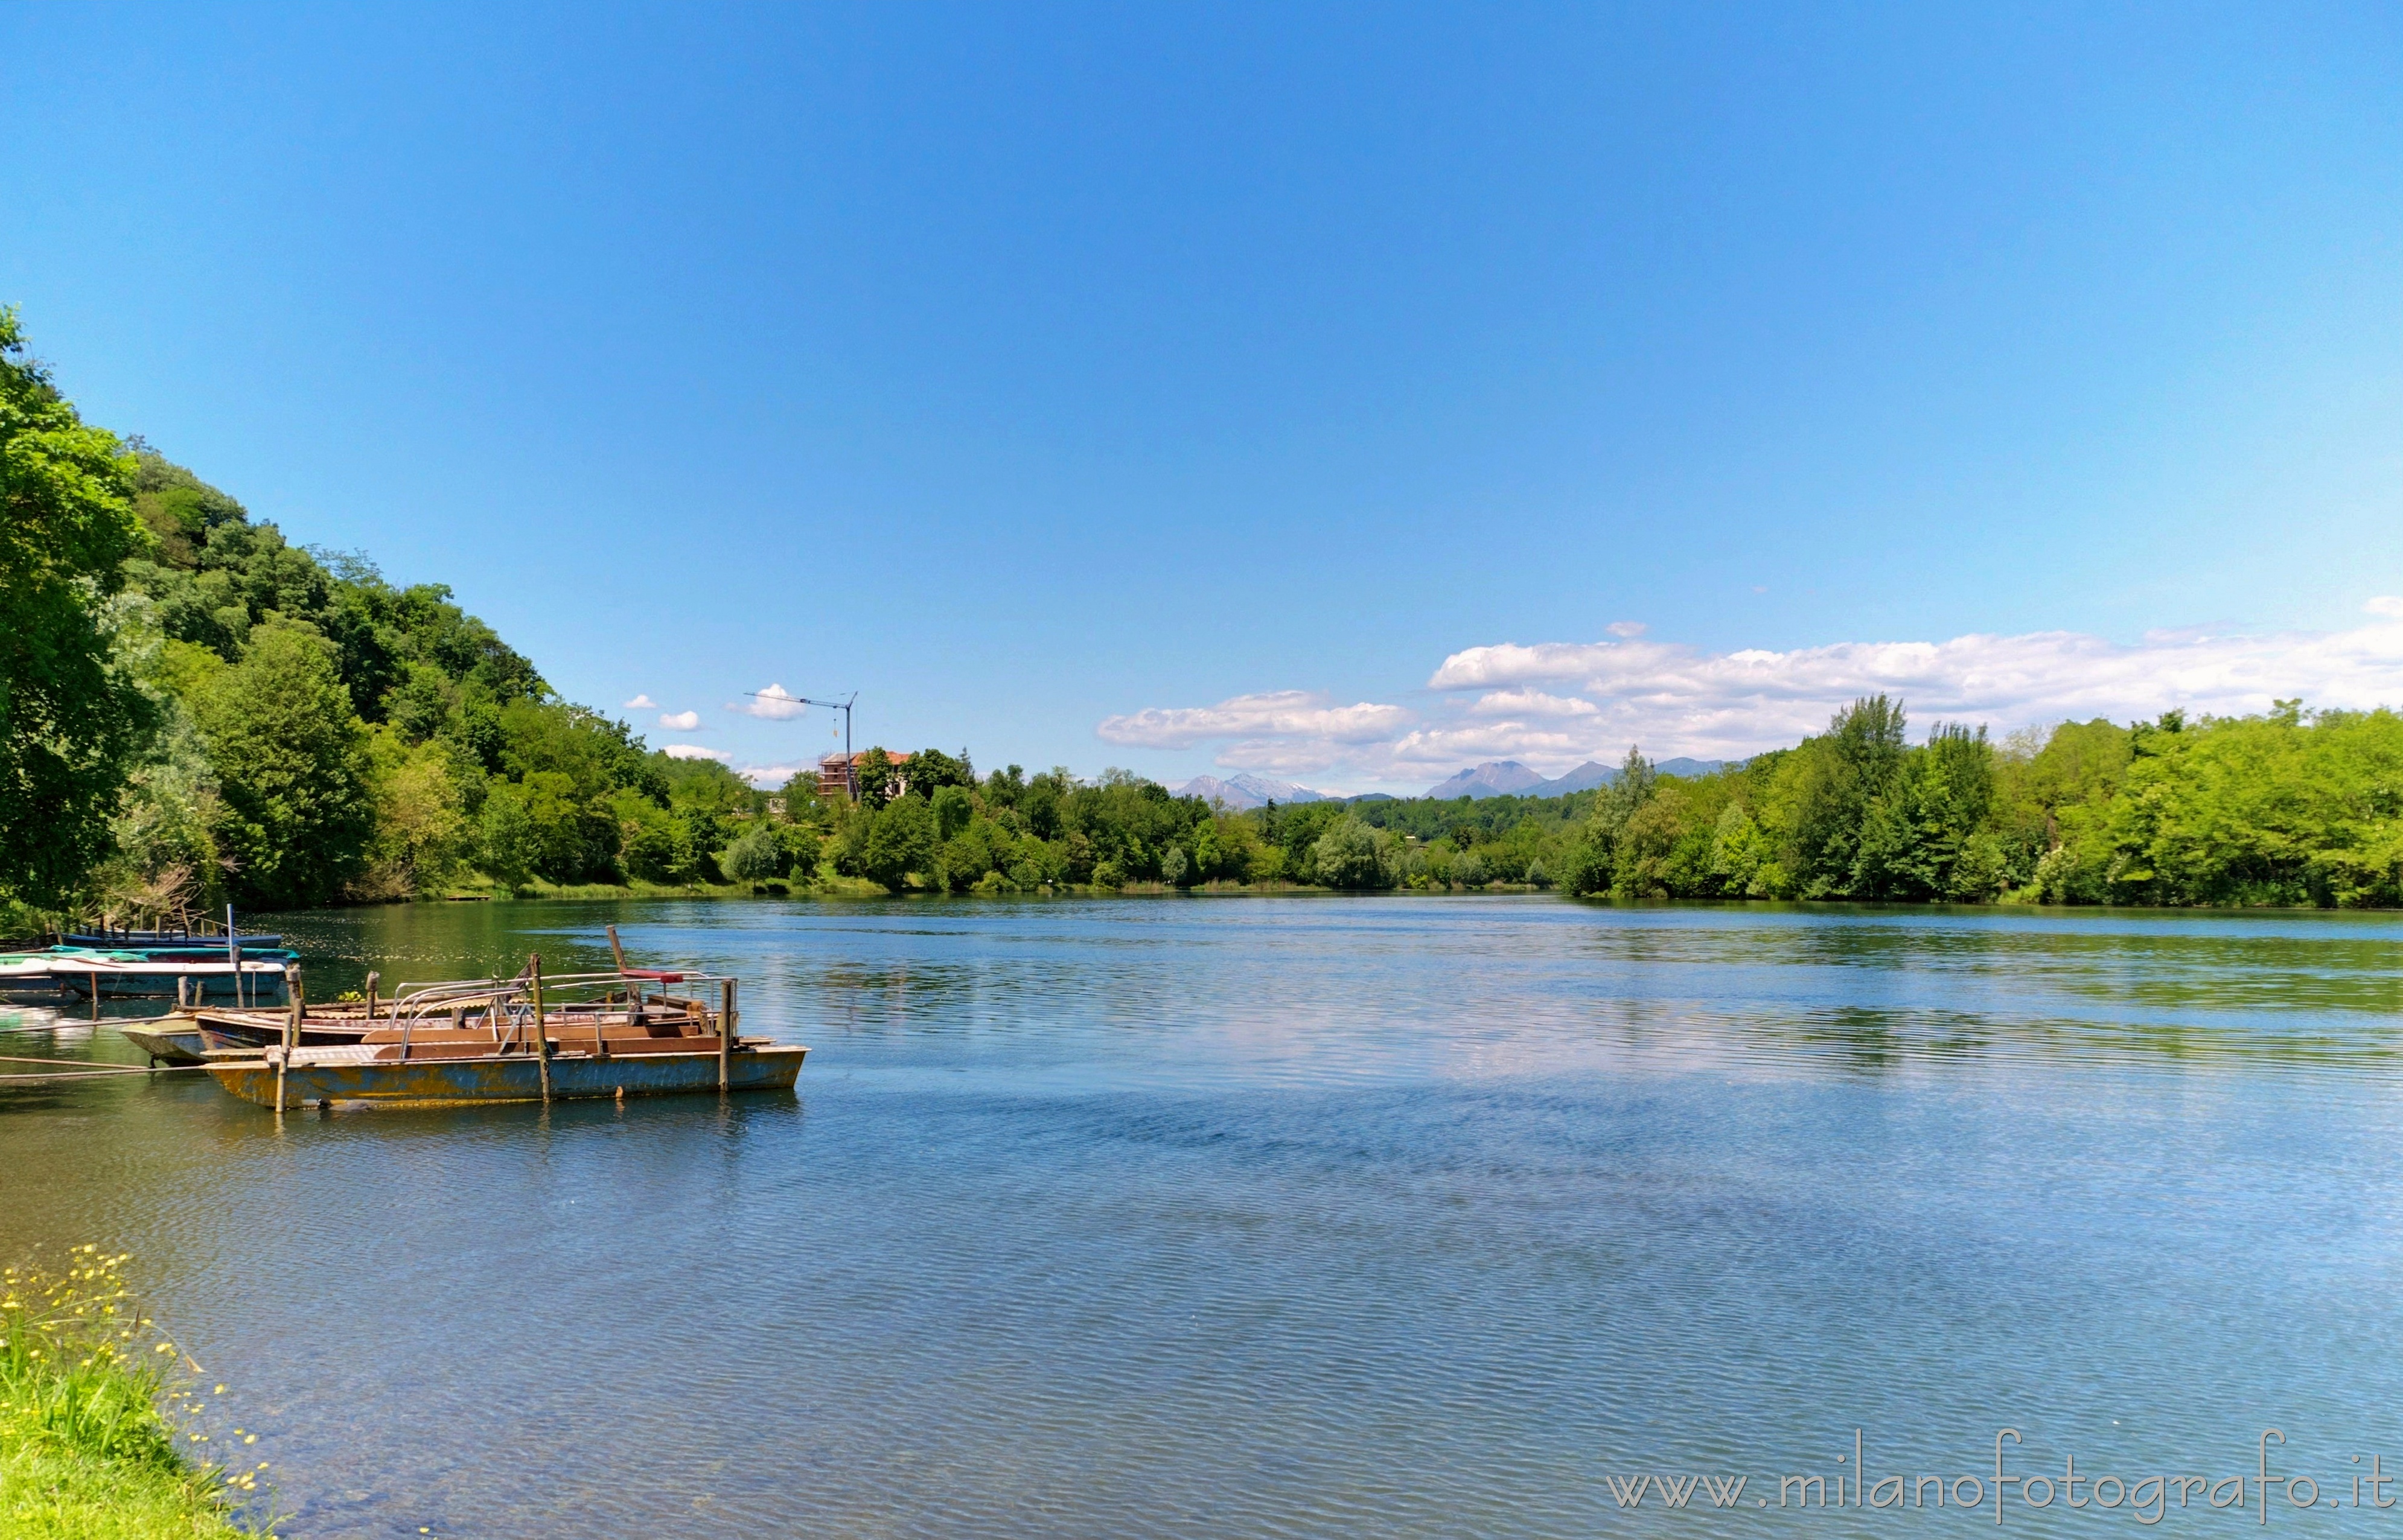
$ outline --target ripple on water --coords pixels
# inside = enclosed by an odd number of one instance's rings
[[[22,1242],[99,1239],[139,1254],[185,1336],[271,1449],[301,1535],[469,1534],[1259,1535],[1789,1532],[1791,1514],[1620,1511],[1601,1478],[1659,1468],[1831,1474],[1860,1426],[1887,1468],[1976,1473],[2002,1422],[2082,1468],[2238,1470],[2267,1422],[2330,1484],[2395,1431],[2397,1138],[2392,1068],[2403,925],[2383,919],[1584,907],[1547,900],[1313,899],[1032,904],[451,906],[291,916],[317,991],[503,968],[604,966],[607,920],[640,955],[740,973],[748,1026],[814,1045],[798,1097],[271,1118],[189,1080],[0,1092],[0,1224]],[[132,1058],[105,1028],[23,1015],[58,1057]],[[2014,1510],[2022,1533],[2069,1520]]]

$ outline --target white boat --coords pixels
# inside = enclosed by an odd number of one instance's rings
[[[138,954],[76,950],[72,953],[54,949],[41,951],[0,954],[0,991],[15,993],[32,992],[55,993],[61,988],[56,969],[63,961],[72,961],[76,966],[89,966],[101,960],[114,962],[138,959]]]
[[[0,984],[18,993],[32,990],[64,992],[81,998],[174,997],[182,991],[198,997],[270,1001],[283,998],[285,964],[246,958],[239,964],[224,959],[206,961],[163,959],[131,951],[60,949],[46,952],[0,955]]]

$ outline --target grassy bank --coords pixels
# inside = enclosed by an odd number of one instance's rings
[[[809,898],[876,899],[942,896],[940,889],[916,882],[897,893],[874,881],[826,874],[814,880],[746,883],[667,885],[639,882],[629,884],[554,884],[535,880],[515,890],[457,888],[443,895],[448,900],[498,898],[589,900],[668,898],[689,899]],[[948,896],[971,897],[1220,895],[1332,894],[1342,890],[1281,881],[1247,882],[1220,880],[1182,885],[1152,881],[1127,881],[1111,887],[1063,882],[1033,890],[972,888]],[[1528,894],[1553,891],[1547,885],[1489,881],[1472,889],[1457,885],[1411,882],[1396,891],[1412,894]]]
[[[490,899],[726,899],[761,897],[865,897],[888,895],[884,886],[862,880],[826,873],[813,879],[788,878],[762,882],[688,883],[672,884],[638,881],[623,883],[554,883],[535,877],[513,889],[490,883],[454,885],[440,895],[444,900]]]
[[[82,1246],[55,1270],[21,1267],[0,1270],[0,1540],[224,1540],[258,1532],[238,1526],[234,1516],[255,1503],[264,1465],[246,1461],[239,1474],[186,1456],[218,1447],[243,1448],[244,1434],[215,1437],[203,1430],[205,1397],[188,1380],[188,1361],[140,1315],[121,1275],[124,1258]]]

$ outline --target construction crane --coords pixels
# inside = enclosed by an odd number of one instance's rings
[[[855,798],[856,788],[852,761],[853,750],[853,713],[857,690],[842,701],[822,700],[786,694],[778,688],[771,691],[747,692],[754,698],[779,702],[818,706],[828,710],[840,710],[843,715],[843,739],[846,795]]]

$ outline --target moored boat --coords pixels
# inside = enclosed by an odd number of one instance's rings
[[[194,1022],[210,1050],[253,1052],[292,1041],[309,1047],[355,1046],[376,1024],[362,1003],[339,1002],[331,1005],[303,1004],[296,1040],[291,1034],[292,1013],[288,1007],[266,1008],[201,1005],[193,1011]]]
[[[791,1089],[808,1049],[740,1035],[734,980],[698,974],[617,972],[545,978],[532,965],[519,978],[403,985],[380,1013],[373,1003],[346,1003],[329,1013],[299,1002],[285,1012],[200,1011],[196,1017],[213,1044],[235,1034],[281,1034],[273,1044],[209,1048],[205,1056],[211,1076],[233,1095],[274,1108],[350,1103],[391,1104],[538,1101],[712,1090]],[[670,984],[689,986],[688,993],[668,993]]]
[[[191,1014],[180,1012],[139,1023],[118,1023],[118,1033],[146,1054],[152,1064],[196,1065],[204,1062],[208,1043]]]
[[[45,956],[51,986],[80,998],[137,998],[218,995],[234,999],[272,1000],[283,995],[287,962],[246,954],[239,964],[220,954],[212,958],[63,949]]]
[[[280,933],[251,934],[229,936],[183,931],[140,930],[114,931],[72,932],[59,939],[66,946],[138,951],[188,950],[210,953],[223,959],[232,948],[246,952],[282,949],[284,937]]]
[[[56,993],[61,987],[54,967],[57,958],[49,949],[0,954],[0,993]]]

